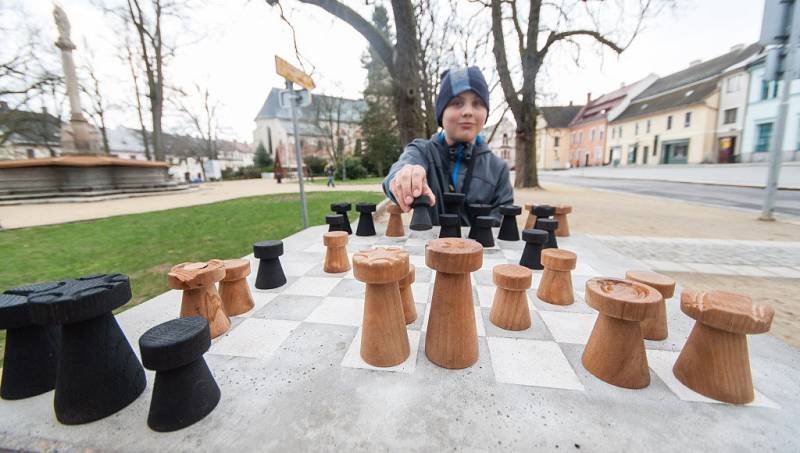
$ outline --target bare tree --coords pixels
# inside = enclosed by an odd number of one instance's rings
[[[194,156],[202,163],[204,159],[217,159],[217,146],[218,124],[217,112],[220,105],[219,102],[213,99],[208,87],[202,87],[195,83],[193,95],[187,95],[184,91],[184,98],[180,101],[176,103],[176,108],[188,121],[193,132],[199,135],[202,146]],[[196,106],[192,105],[187,98],[194,97],[200,105]]]
[[[106,115],[106,106],[97,73],[92,62],[95,58],[93,52],[89,46],[87,40],[84,39],[83,46],[87,56],[80,68],[89,79],[90,83],[87,85],[81,83],[81,90],[86,94],[90,101],[90,108],[85,109],[86,112],[101,132],[102,144],[105,154],[110,155],[110,149],[105,119]]]
[[[329,146],[327,147],[328,153],[335,165],[343,158],[342,151],[338,138],[342,136],[341,122],[342,124],[342,99],[338,97],[322,95],[315,97],[315,116],[314,120],[317,126],[326,133],[326,138]]]
[[[568,43],[579,53],[581,45],[580,39],[589,39],[619,54],[630,45],[641,29],[644,20],[657,8],[654,4],[659,0],[620,0],[592,5],[584,1],[569,1],[551,2],[539,0],[531,0],[526,20],[521,14],[519,1],[515,0],[470,0],[474,3],[480,3],[491,10],[493,52],[500,81],[506,102],[516,122],[516,174],[515,187],[539,187],[538,176],[536,172],[536,144],[535,139],[537,108],[537,77],[548,55],[556,44]],[[521,63],[521,86],[517,88],[514,82],[506,44],[506,38],[517,45],[515,51]],[[624,33],[626,17],[634,17],[634,23],[631,31]],[[512,30],[507,33],[503,24],[511,22]],[[630,14],[627,7],[636,4],[635,14]],[[616,17],[612,17],[612,6],[616,9]],[[600,23],[609,24],[605,31]]]
[[[148,134],[144,118],[143,108],[141,98],[141,92],[139,86],[139,69],[137,63],[142,59],[137,55],[133,55],[136,51],[130,41],[130,36],[126,33],[124,36],[123,47],[123,57],[129,68],[133,85],[135,106],[140,127],[140,131],[146,159],[150,160],[152,159]]]

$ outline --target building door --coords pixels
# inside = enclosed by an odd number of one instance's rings
[[[664,142],[663,147],[664,164],[686,164],[688,161],[688,150],[689,140],[684,141],[668,142]]]
[[[734,163],[734,155],[735,143],[736,137],[721,137],[719,140],[718,163]]]
[[[589,156],[590,158],[588,151],[585,155],[585,163],[584,165],[588,167],[589,165]]]
[[[630,145],[629,147],[627,164],[636,164],[637,160],[638,145]]]

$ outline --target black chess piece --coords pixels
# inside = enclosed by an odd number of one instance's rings
[[[544,245],[543,249],[552,248],[558,248],[555,231],[558,227],[558,221],[554,219],[546,218],[541,219],[537,218],[535,229],[543,230],[547,232],[548,236],[547,240]]]
[[[525,245],[519,264],[534,270],[542,270],[543,268],[541,261],[541,253],[544,245],[548,237],[547,231],[535,229],[528,229],[522,231],[522,238],[525,243]]]
[[[470,226],[473,227],[475,226],[477,216],[489,216],[491,212],[492,206],[487,204],[470,204],[468,210],[470,221]],[[473,235],[473,228],[471,228],[467,238],[474,239]]]
[[[139,338],[139,345],[143,366],[156,372],[147,423],[150,428],[159,432],[175,431],[186,427],[200,420],[213,411],[220,399],[220,390],[202,355],[211,347],[209,323],[203,317],[193,316],[170,320],[148,330]]]
[[[522,211],[521,207],[513,205],[508,205],[499,207],[499,212],[504,216],[499,230],[498,237],[499,240],[512,241],[516,241],[520,240],[520,236],[516,220],[516,216],[520,215]]]
[[[327,214],[325,220],[329,227],[329,232],[336,231],[347,231],[345,224],[345,217],[341,214]]]
[[[280,262],[279,257],[283,255],[283,243],[279,240],[268,240],[255,243],[253,247],[254,253],[254,257],[260,260],[256,278],[255,287],[262,290],[277,288],[285,284],[287,281]]]
[[[52,325],[37,325],[32,322],[27,296],[35,292],[57,288],[60,284],[56,282],[36,284],[9,290],[0,296],[0,329],[6,329],[6,337],[2,375],[0,383],[0,397],[7,400],[21,399],[47,392],[55,388],[59,345],[60,341],[60,327]]]
[[[111,311],[127,303],[131,297],[129,278],[121,274],[103,274],[60,282],[58,287],[32,293],[28,296],[32,320],[38,324],[49,325],[61,325],[61,339],[54,399],[55,415],[61,423],[71,425],[92,422],[113,414],[127,406],[142,393],[146,385],[144,370]]]
[[[458,214],[447,213],[445,214],[439,214],[440,230],[439,238],[445,238],[450,237],[461,238],[460,217]]]
[[[484,247],[493,247],[495,244],[492,229],[494,222],[494,218],[490,216],[477,216],[473,225],[470,230],[470,236]]]
[[[352,234],[352,230],[348,216],[347,212],[351,210],[351,203],[345,202],[341,202],[337,203],[332,203],[330,207],[332,211],[338,214],[342,214],[344,222],[344,228],[340,231],[346,231],[350,234]]]
[[[449,214],[453,214],[460,215],[462,209],[464,205],[465,195],[461,193],[453,192],[443,193],[443,201],[445,209],[445,213]]]
[[[415,231],[421,231],[430,230],[432,227],[432,223],[430,213],[430,200],[428,196],[422,195],[416,198],[415,198],[411,205],[413,209],[411,222],[409,228]]]
[[[547,219],[552,218],[555,214],[555,207],[548,205],[538,205],[533,207],[532,212],[537,219]]]
[[[356,209],[360,214],[356,232],[356,236],[375,236],[376,232],[372,213],[376,211],[376,207],[375,203],[365,203],[364,202],[356,204]]]

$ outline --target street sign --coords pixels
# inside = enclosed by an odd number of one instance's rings
[[[288,90],[281,90],[279,93],[279,106],[282,108],[289,108],[293,105],[296,107],[303,107],[311,105],[311,93],[307,90],[294,91],[294,94]]]
[[[276,71],[278,75],[307,89],[308,90],[312,90],[316,87],[311,77],[289,63],[285,60],[276,55],[275,58]]]

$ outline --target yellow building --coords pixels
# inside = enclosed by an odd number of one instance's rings
[[[564,169],[569,168],[570,136],[569,124],[583,106],[570,106],[552,106],[539,108],[539,113],[536,124],[537,168],[542,169]]]

